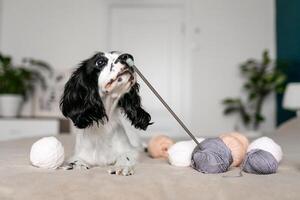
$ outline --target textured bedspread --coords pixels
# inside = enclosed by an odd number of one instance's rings
[[[153,199],[157,200],[162,199],[182,199],[187,200],[191,199],[218,200],[216,199],[229,200],[251,199],[260,200],[283,200],[288,199],[295,200],[300,199],[300,122],[294,120],[278,130],[274,138],[283,147],[284,157],[277,174],[269,175],[256,175],[244,173],[244,176],[239,178],[227,178],[221,177],[225,174],[202,174],[190,168],[181,168],[170,166],[165,160],[155,160],[148,158],[145,154],[141,156],[140,162],[137,166],[135,175],[126,177],[120,176],[110,175],[105,171],[108,169],[99,167],[84,171],[76,170],[71,171],[55,170],[46,170],[40,169],[30,166],[29,161],[29,153],[31,145],[37,138],[17,140],[0,143],[0,200],[12,199],[29,200],[71,200],[75,199],[86,200],[101,200],[106,199],[113,200],[130,199],[128,200]],[[74,142],[74,138],[70,136],[62,136],[58,139],[62,141],[66,149],[66,154],[70,155]],[[233,168],[224,175],[237,175],[239,170],[238,168]]]

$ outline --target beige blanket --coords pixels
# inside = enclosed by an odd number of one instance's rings
[[[278,173],[271,175],[256,175],[244,173],[244,176],[239,178],[227,178],[221,177],[225,174],[202,174],[188,167],[187,168],[173,167],[163,160],[157,160],[151,159],[145,154],[141,156],[140,162],[137,166],[135,175],[126,177],[120,176],[110,175],[105,171],[108,169],[98,167],[85,171],[75,170],[71,171],[55,170],[45,170],[32,167],[29,163],[29,153],[31,145],[37,138],[19,140],[0,143],[0,200],[12,199],[29,200],[97,200],[107,199],[112,200],[130,199],[128,200],[153,199],[168,199],[172,200],[179,199],[187,200],[191,199],[218,200],[239,200],[243,199],[264,200],[283,200],[288,199],[295,200],[300,199],[300,127],[297,127],[300,121],[292,123],[287,127],[282,128],[274,137],[276,141],[282,145],[284,152],[284,159],[280,166]],[[74,141],[74,138],[70,136],[61,136],[60,139],[65,146],[67,155],[70,155]],[[239,170],[238,168],[233,168],[224,175],[237,175]]]

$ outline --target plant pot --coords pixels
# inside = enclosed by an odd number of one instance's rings
[[[19,115],[22,102],[23,102],[23,98],[21,95],[13,94],[1,94],[0,97],[0,115],[3,117],[15,117]]]

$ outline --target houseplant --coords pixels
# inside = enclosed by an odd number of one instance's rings
[[[43,62],[32,59],[24,59],[22,64],[18,65],[14,65],[10,56],[7,56],[0,53],[0,114],[4,117],[14,117],[18,115],[20,111],[22,103],[32,94],[36,85],[39,84],[44,88],[47,87],[45,83],[45,77],[42,75],[41,70],[51,71],[49,65]]]
[[[240,69],[241,73],[246,80],[243,86],[243,91],[246,95],[246,101],[241,98],[227,98],[223,100],[223,105],[225,106],[224,113],[225,115],[234,114],[238,114],[242,123],[248,130],[254,132],[259,130],[261,123],[265,120],[265,116],[262,113],[262,109],[265,101],[268,96],[274,92],[281,93],[285,90],[284,89],[286,78],[285,74],[281,71],[278,62],[272,61],[267,50],[263,52],[261,61],[251,59],[241,64]]]

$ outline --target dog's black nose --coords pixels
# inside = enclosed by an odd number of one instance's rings
[[[115,64],[118,62],[122,62],[120,63],[125,64],[127,59],[129,58],[133,60],[134,62],[134,59],[132,55],[127,53],[123,53],[125,54],[122,54],[116,59]]]
[[[134,71],[133,67],[128,65],[127,61],[126,63],[127,59],[132,59],[133,62],[134,60],[134,59],[132,55],[127,53],[124,53],[122,54],[116,59],[115,64],[119,62],[127,67],[125,68],[131,70],[129,71],[133,73]]]
[[[120,59],[125,61],[129,58],[134,61],[134,59],[132,55],[127,53],[125,53],[119,56],[122,58]]]

